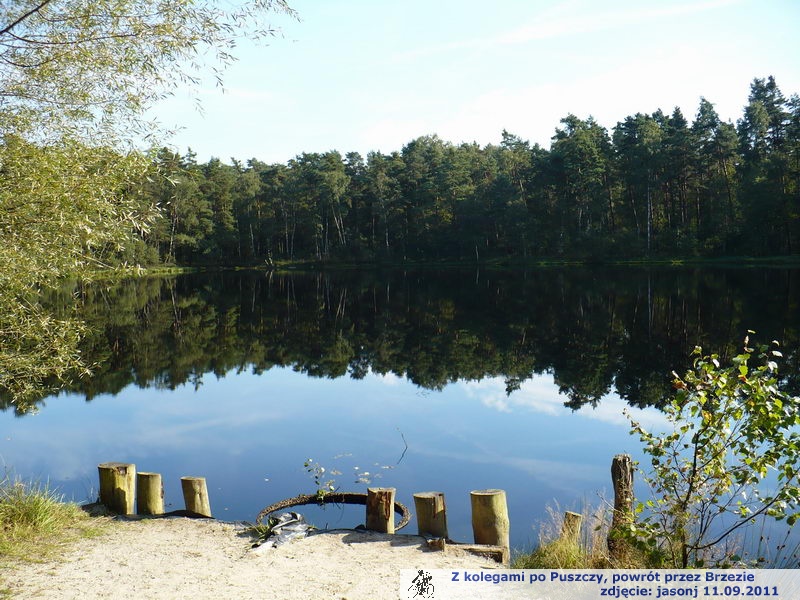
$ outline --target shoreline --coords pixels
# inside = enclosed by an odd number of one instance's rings
[[[322,597],[351,600],[397,598],[400,569],[499,568],[497,563],[449,546],[445,552],[430,549],[424,537],[405,534],[390,535],[358,530],[337,530],[321,531],[274,548],[252,548],[254,537],[245,531],[245,525],[208,519],[177,517],[112,521],[100,536],[72,542],[57,558],[44,561],[19,563],[4,572],[0,581],[0,597],[53,599],[115,598],[123,595],[152,599],[217,598],[297,600]]]

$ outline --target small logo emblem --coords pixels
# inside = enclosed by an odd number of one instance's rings
[[[408,598],[434,598],[434,587],[432,583],[433,576],[430,573],[420,569],[412,581],[408,589],[409,593],[414,593]]]

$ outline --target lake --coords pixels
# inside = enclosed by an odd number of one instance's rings
[[[513,548],[533,545],[549,508],[578,511],[611,500],[610,465],[613,456],[624,451],[641,458],[639,439],[630,435],[624,408],[650,427],[663,427],[664,419],[658,408],[671,393],[671,370],[686,371],[693,346],[727,355],[736,351],[748,328],[761,340],[781,339],[786,349],[786,386],[798,393],[799,270],[776,268],[718,269],[597,267],[507,271],[478,269],[291,273],[228,271],[128,280],[118,284],[79,286],[80,316],[92,327],[81,349],[85,360],[94,365],[94,376],[40,401],[37,414],[17,416],[7,401],[0,415],[0,460],[18,476],[45,481],[76,501],[93,500],[97,492],[97,464],[109,461],[133,462],[139,470],[163,473],[168,510],[183,508],[179,477],[187,475],[207,477],[212,510],[219,519],[252,521],[264,506],[317,488],[305,462],[326,468],[319,481],[345,491],[366,491],[367,485],[397,488],[397,499],[413,509],[413,492],[442,491],[446,497],[450,537],[471,542],[469,490],[495,488],[507,490]],[[363,522],[363,506],[302,510],[317,526],[352,527]],[[74,289],[47,299],[56,307]],[[414,520],[403,532],[417,533]]]

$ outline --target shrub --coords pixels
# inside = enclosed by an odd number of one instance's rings
[[[779,389],[777,361],[782,357],[775,342],[752,349],[746,336],[743,350],[725,366],[721,366],[718,354],[704,355],[701,348],[695,347],[693,367],[682,378],[674,373],[675,398],[664,408],[671,430],[665,434],[649,432],[631,418],[632,434],[638,434],[650,459],[651,471],[643,475],[653,492],[653,499],[637,505],[638,522],[632,526],[631,537],[645,547],[667,567],[702,566],[710,561],[718,563],[731,559],[730,536],[758,519],[769,517],[786,521],[790,527],[797,520],[800,495],[798,476],[800,461],[800,398],[790,396]]]

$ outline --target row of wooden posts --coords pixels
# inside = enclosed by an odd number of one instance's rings
[[[134,496],[136,513],[143,515],[164,514],[163,487],[160,473],[137,472],[134,464],[113,462],[99,464],[100,502],[113,511],[122,514],[134,514]],[[505,491],[494,489],[470,491],[474,541],[500,562],[507,562],[510,544],[509,537],[510,528]],[[614,457],[611,470],[615,498],[614,509],[608,543],[611,553],[622,551],[620,537],[614,534],[614,530],[628,526],[633,518],[633,473],[631,455],[621,454]],[[419,534],[436,539],[442,545],[449,541],[445,500],[443,492],[421,492],[413,494]],[[395,534],[395,488],[368,488],[366,502],[366,528],[373,531]],[[205,477],[182,477],[181,482],[186,511],[202,516],[212,517]],[[580,536],[582,514],[567,511],[564,516],[561,537],[577,542]]]
[[[159,515],[164,513],[164,494],[161,474],[149,472],[137,472],[134,463],[109,462],[98,465],[99,477],[99,502],[117,514]],[[507,549],[509,545],[509,523],[505,491],[501,490],[478,490],[470,493],[472,508],[472,524],[476,544],[496,546]],[[443,492],[422,492],[414,495],[419,534],[444,539],[448,537],[445,501]],[[366,528],[373,531],[391,534],[395,533],[395,488],[368,488],[366,502]],[[205,477],[182,477],[181,482],[186,510],[195,514],[208,517],[212,516]]]
[[[476,543],[481,544],[497,545],[509,547],[509,523],[505,491],[494,489],[470,491],[473,531]],[[447,520],[445,499],[443,492],[420,492],[413,495],[419,534],[437,538],[448,538]],[[396,488],[369,488],[367,495],[366,529],[391,534],[395,533],[394,505]]]
[[[151,472],[137,472],[134,463],[109,462],[98,465],[99,477],[99,502],[114,512],[120,514],[159,515],[164,513],[164,494],[161,474]],[[181,477],[181,484],[186,510],[197,515],[208,517],[212,516],[205,477]]]

